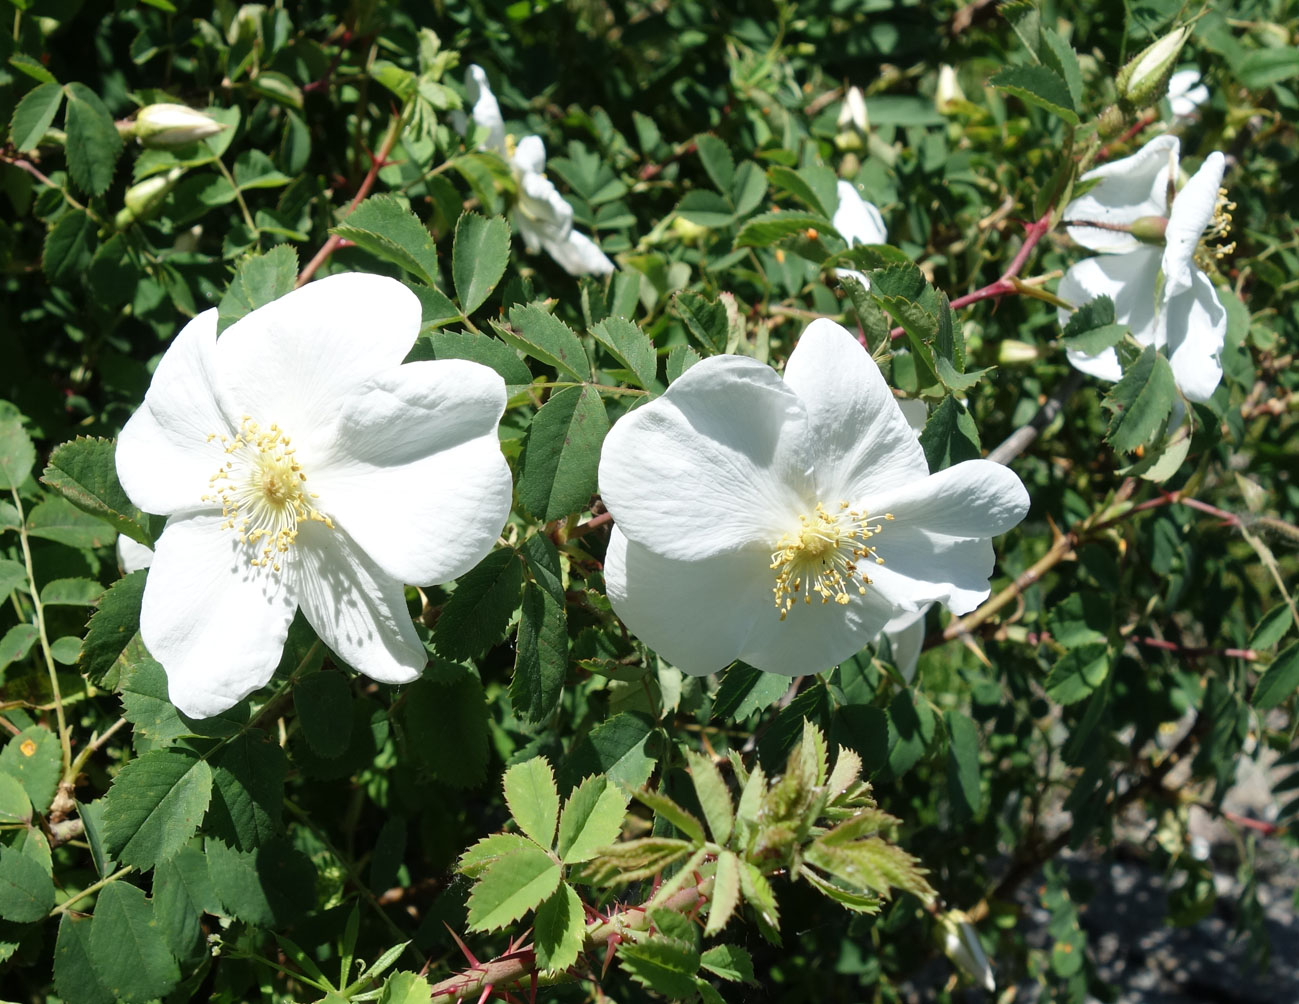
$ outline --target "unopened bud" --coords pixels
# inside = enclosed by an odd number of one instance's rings
[[[863,133],[869,131],[869,123],[867,109],[863,93],[857,86],[850,86],[847,91],[837,119],[837,125],[841,128],[850,126]]]
[[[948,114],[956,110],[958,104],[966,102],[967,98],[959,84],[955,68],[944,63],[940,68],[934,100],[937,111],[942,114]]]
[[[184,105],[169,103],[147,105],[139,111],[130,131],[143,145],[150,147],[173,147],[195,142],[224,130],[226,126],[204,113]]]
[[[994,992],[996,986],[992,968],[982,948],[975,929],[963,911],[953,910],[939,916],[943,939],[943,947],[950,960],[964,973],[989,992]]]
[[[1165,236],[1169,220],[1161,216],[1147,216],[1139,218],[1129,225],[1129,232],[1136,238],[1144,243],[1155,244],[1165,244]]]
[[[164,174],[155,175],[130,187],[124,195],[124,207],[114,219],[118,229],[123,229],[132,223],[149,217],[159,206],[186,171],[183,167],[174,167]]]
[[[1010,365],[1030,363],[1036,361],[1041,355],[1040,350],[1035,346],[1022,341],[1011,339],[1002,339],[998,347],[998,362],[1002,365]]]
[[[684,243],[696,243],[708,233],[708,227],[697,224],[679,215],[672,220],[671,228]]]
[[[1168,82],[1174,71],[1179,54],[1189,37],[1191,30],[1190,26],[1183,25],[1148,46],[1121,69],[1116,79],[1116,84],[1121,103],[1131,112],[1142,111],[1158,102],[1167,92]]]

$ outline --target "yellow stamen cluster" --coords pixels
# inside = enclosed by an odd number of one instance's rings
[[[879,520],[892,520],[894,515],[887,513],[872,522],[867,512],[849,509],[849,502],[843,501],[836,513],[829,512],[819,501],[811,515],[799,515],[799,530],[783,535],[772,554],[770,568],[777,572],[774,590],[775,604],[783,621],[801,594],[806,604],[811,604],[815,593],[823,604],[833,601],[841,605],[849,603],[853,594],[864,595],[871,580],[858,564],[868,559],[879,565],[885,564],[867,541],[883,529]]]
[[[207,441],[220,441],[227,458],[221,468],[209,479],[212,492],[202,497],[203,501],[220,505],[226,520],[221,528],[234,530],[251,551],[250,564],[280,572],[280,558],[287,553],[296,539],[300,521],[313,520],[333,528],[332,521],[315,508],[316,495],[305,489],[306,476],[297,460],[289,436],[274,423],[265,429],[245,414],[235,437],[211,434]]]
[[[1196,264],[1207,271],[1211,265],[1233,253],[1236,247],[1236,241],[1225,242],[1230,233],[1233,218],[1232,213],[1237,207],[1236,203],[1228,200],[1227,188],[1223,187],[1219,189],[1212,217],[1205,231],[1195,255]]]

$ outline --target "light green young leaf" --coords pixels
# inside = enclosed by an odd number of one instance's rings
[[[387,977],[377,1004],[427,1004],[431,995],[431,988],[426,979],[416,973],[410,972],[399,972]]]
[[[717,860],[708,919],[704,932],[706,937],[713,937],[724,929],[740,902],[740,860],[734,852],[727,850],[721,853]]]
[[[512,815],[522,832],[544,848],[549,849],[554,840],[559,808],[559,798],[551,766],[544,757],[536,757],[514,765],[507,770],[503,779],[504,795]]]
[[[533,924],[537,963],[544,971],[553,973],[565,970],[575,962],[584,942],[585,928],[585,913],[581,900],[575,890],[567,883],[561,883],[560,887],[538,907]]]
[[[1102,402],[1113,413],[1105,437],[1116,449],[1129,453],[1150,442],[1162,429],[1177,397],[1176,383],[1167,359],[1152,346],[1147,346],[1137,361],[1127,368],[1122,378]]]
[[[730,837],[734,820],[732,798],[726,783],[712,759],[688,749],[686,757],[695,791],[705,819],[716,843],[725,845]]]
[[[633,797],[648,807],[657,815],[668,821],[684,834],[700,846],[706,842],[703,826],[696,817],[665,794],[648,789],[640,789],[632,792]]]
[[[596,851],[614,843],[620,834],[628,799],[617,786],[611,783],[602,775],[593,775],[586,778],[568,796],[560,819],[557,847],[561,860],[567,865],[589,860]]]
[[[452,274],[457,295],[464,315],[470,315],[483,304],[502,276],[509,258],[510,242],[510,229],[504,218],[499,216],[487,218],[477,213],[470,212],[462,215],[456,225],[452,256]]]
[[[561,879],[561,866],[548,852],[535,845],[530,845],[494,860],[475,884],[468,899],[468,925],[472,930],[485,931],[496,930],[519,919],[551,895],[559,886]]]
[[[656,992],[674,1000],[686,999],[694,994],[696,986],[694,977],[700,966],[699,952],[676,940],[654,938],[641,942],[627,942],[619,946],[618,954],[623,968],[638,982]]]

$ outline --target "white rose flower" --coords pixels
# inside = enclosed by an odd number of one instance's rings
[[[393,278],[345,273],[314,282],[246,315],[217,338],[217,311],[208,309],[185,326],[160,361],[143,404],[123,428],[116,451],[117,473],[130,499],[143,510],[168,516],[146,583],[139,627],[146,646],[167,672],[171,701],[192,718],[216,715],[266,683],[278,665],[290,623],[298,607],[320,637],[344,663],[381,682],[406,683],[420,675],[427,658],[407,611],[402,583],[441,583],[469,571],[491,550],[509,513],[512,485],[495,430],[507,400],[502,378],[488,367],[459,359],[402,363],[421,326],[418,298]]]
[[[887,244],[887,231],[881,214],[877,207],[861,197],[852,183],[842,179],[837,182],[838,206],[832,218],[833,226],[850,247],[860,245]],[[851,277],[856,279],[869,290],[869,278],[859,271],[848,269],[836,269],[835,273],[839,278]]]
[[[509,150],[503,118],[484,71],[475,64],[467,69],[465,84],[475,124],[488,130],[488,136],[479,148],[497,153],[511,164],[519,195],[511,217],[529,253],[545,250],[570,275],[606,275],[615,271],[615,265],[589,238],[573,229],[573,209],[544,174],[546,156],[544,144],[540,137],[531,134],[520,140],[512,156]],[[452,123],[462,135],[467,132],[468,120],[463,113],[456,113]]]
[[[994,559],[990,538],[1015,526],[1028,510],[1029,498],[1020,480],[1004,466],[976,459],[930,475],[920,444],[870,355],[843,327],[821,318],[807,327],[782,376],[754,359],[732,355],[713,356],[688,369],[662,396],[618,420],[604,443],[599,473],[601,493],[615,521],[605,565],[607,592],[615,611],[639,638],[685,672],[703,676],[739,658],[762,670],[793,675],[824,671],[863,648],[898,614],[938,601],[963,614],[986,598]]]
[[[1199,107],[1209,100],[1210,94],[1208,87],[1201,83],[1201,72],[1197,69],[1189,68],[1173,73],[1169,80],[1167,95],[1174,119],[1188,119],[1195,116]]]
[[[1100,226],[1072,225],[1067,230],[1075,242],[1106,255],[1082,260],[1069,268],[1059,287],[1059,296],[1078,306],[1105,294],[1114,301],[1116,320],[1127,325],[1140,345],[1153,345],[1167,353],[1177,385],[1190,401],[1207,401],[1222,378],[1220,358],[1226,331],[1226,314],[1210,277],[1195,263],[1198,256],[1216,253],[1203,242],[1225,236],[1231,220],[1221,187],[1225,166],[1222,153],[1211,153],[1193,177],[1170,199],[1170,188],[1178,181],[1178,138],[1161,135],[1131,156],[1085,173],[1083,180],[1098,180],[1098,184],[1065,208],[1065,221],[1095,223]],[[1103,380],[1116,381],[1122,376],[1117,354],[1112,347],[1093,357],[1071,350],[1068,359],[1076,368]],[[1163,243],[1146,243],[1131,231],[1135,228],[1149,239],[1163,229]],[[1060,324],[1067,324],[1071,311],[1060,309]]]

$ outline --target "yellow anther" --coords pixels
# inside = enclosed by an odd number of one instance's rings
[[[843,606],[851,601],[854,587],[857,595],[864,595],[871,579],[859,569],[858,561],[869,557],[878,564],[884,563],[867,541],[882,530],[880,523],[872,521],[867,512],[850,509],[850,503],[843,500],[834,514],[818,502],[811,515],[800,515],[798,531],[783,535],[771,556],[770,568],[777,572],[773,593],[780,618],[784,620],[801,592],[805,604],[812,604],[814,593],[822,604],[832,601]],[[892,520],[892,514],[886,514],[881,518]]]

